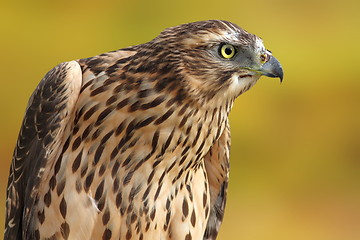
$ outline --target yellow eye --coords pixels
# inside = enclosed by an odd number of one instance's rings
[[[220,47],[220,52],[221,56],[227,59],[229,59],[233,57],[236,53],[236,50],[234,46],[229,44],[225,44]]]

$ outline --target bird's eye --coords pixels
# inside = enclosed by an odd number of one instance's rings
[[[223,44],[225,45],[221,45],[219,50],[220,54],[223,58],[229,59],[233,57],[236,53],[236,49],[233,45],[227,44]]]

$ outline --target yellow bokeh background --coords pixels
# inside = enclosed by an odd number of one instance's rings
[[[4,227],[5,194],[9,164],[28,98],[40,80],[47,71],[60,62],[87,57],[112,50],[149,41],[165,28],[187,22],[210,19],[223,19],[231,21],[263,38],[266,45],[284,66],[285,79],[281,85],[276,80],[263,77],[253,89],[238,98],[230,115],[232,134],[231,172],[228,199],[224,222],[219,235],[219,240],[360,240],[360,81],[359,77],[360,37],[360,4],[359,0],[309,1],[262,0],[252,1],[198,1],[194,0],[172,1],[165,0],[141,1],[132,0],[72,1],[2,1],[0,11],[0,108],[0,233]]]

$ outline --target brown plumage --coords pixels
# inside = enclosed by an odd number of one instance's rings
[[[101,239],[142,240],[163,239],[186,240],[216,239],[223,217],[228,182],[230,138],[228,114],[236,97],[253,86],[261,75],[283,78],[280,64],[264,47],[259,38],[226,21],[213,20],[186,24],[166,29],[155,39],[147,43],[87,58],[60,64],[50,71],[39,84],[30,99],[14,153],[8,184],[5,239]]]

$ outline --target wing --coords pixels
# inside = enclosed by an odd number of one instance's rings
[[[226,201],[226,197],[228,184],[229,172],[229,156],[231,140],[230,137],[230,128],[227,120],[226,126],[221,136],[214,144],[210,149],[208,154],[205,157],[205,165],[207,173],[209,185],[210,193],[210,214],[204,236],[204,240],[215,240],[217,236],[220,226],[222,222]]]
[[[34,213],[32,209],[36,203],[42,177],[48,172],[46,166],[53,163],[57,156],[59,146],[62,140],[62,134],[68,122],[79,94],[82,82],[82,72],[79,64],[74,61],[60,64],[47,73],[31,96],[25,114],[10,168],[10,173],[8,181],[6,205],[6,215],[4,239],[12,240],[29,239],[35,239],[32,225],[32,217]]]

